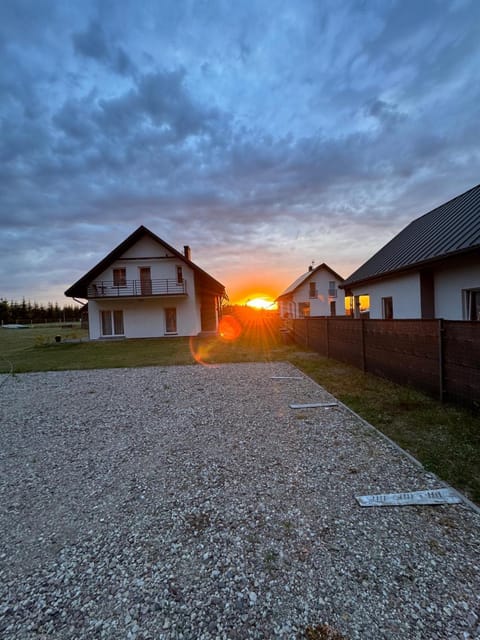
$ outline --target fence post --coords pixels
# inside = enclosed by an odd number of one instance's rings
[[[440,403],[444,401],[445,392],[444,383],[444,322],[441,317],[438,321],[438,366],[439,388],[439,397]]]
[[[363,317],[360,319],[361,327],[361,347],[362,367],[362,371],[366,373],[366,366],[365,347],[365,340],[364,329],[365,325],[364,323],[365,321]]]
[[[325,319],[326,325],[326,357],[328,358],[330,357],[329,342],[329,317],[328,315]]]

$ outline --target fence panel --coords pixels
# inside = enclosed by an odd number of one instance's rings
[[[367,371],[399,383],[412,385],[429,393],[438,396],[441,388],[439,354],[439,324],[437,320],[364,320],[364,337],[366,365]]]
[[[448,399],[470,404],[480,407],[480,323],[476,322],[444,321],[443,347],[444,355],[444,378],[445,394]]]
[[[308,337],[308,328],[306,319],[296,319],[292,321],[293,326],[294,338],[295,342],[304,346],[309,346]]]
[[[353,365],[366,371],[402,384],[407,384],[437,397],[449,399],[480,408],[480,322],[425,320],[365,320],[346,318],[322,318],[296,319],[293,324],[295,340],[321,354]]]
[[[308,335],[308,346],[323,355],[328,355],[328,326],[325,318],[319,318],[313,317],[307,319]]]
[[[327,318],[323,320],[328,328],[328,356],[352,365],[364,370],[364,366],[363,329],[363,320],[353,321],[349,318]]]

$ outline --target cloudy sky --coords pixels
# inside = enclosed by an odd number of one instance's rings
[[[178,250],[189,243],[194,261],[225,285],[233,302],[255,294],[277,295],[313,262],[326,262],[345,278],[411,220],[480,182],[480,2],[476,0],[171,0],[1,0],[0,15],[0,298],[68,302],[62,292],[142,223]]]

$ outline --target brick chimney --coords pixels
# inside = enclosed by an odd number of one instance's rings
[[[190,246],[186,245],[184,247],[184,255],[187,260],[191,261],[191,251]]]

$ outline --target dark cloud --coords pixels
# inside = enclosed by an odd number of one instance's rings
[[[72,37],[75,49],[79,53],[98,61],[105,62],[110,60],[110,54],[105,35],[101,25],[97,22],[92,20],[89,25],[86,31],[79,33],[75,33]]]
[[[135,73],[135,66],[132,62],[127,54],[121,46],[112,46],[101,24],[96,20],[91,20],[86,30],[82,32],[77,32],[72,35],[72,39],[75,51],[79,54],[92,59],[101,64],[108,66],[115,72],[122,75],[129,75]]]
[[[408,221],[478,182],[479,152],[478,108],[480,89],[476,81],[480,50],[475,24],[480,16],[480,6],[477,2],[394,1],[387,3],[289,1],[274,9],[270,2],[222,3],[113,3],[91,0],[78,4],[4,1],[0,9],[0,272],[14,275],[0,282],[0,295],[34,297],[39,283],[50,283],[54,298],[139,224],[145,224],[174,245],[192,244],[200,266],[214,268],[230,288],[229,275],[240,277],[246,254],[271,261],[289,283],[305,266],[305,258],[328,262],[345,276]]]
[[[368,107],[368,114],[376,119],[384,128],[392,128],[399,124],[401,121],[406,119],[406,115],[400,112],[397,106],[381,99],[375,99]]]

